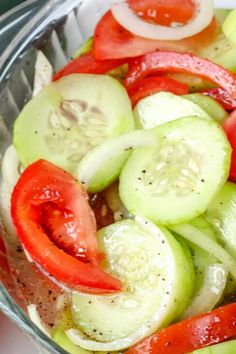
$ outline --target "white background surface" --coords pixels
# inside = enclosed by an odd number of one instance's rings
[[[38,351],[31,340],[29,339],[13,324],[0,312],[0,354],[38,354]]]
[[[38,354],[38,350],[30,340],[22,334],[23,333],[2,314],[0,312],[0,354]],[[218,6],[227,8],[228,7],[236,7],[236,0],[215,0],[215,4],[218,8]],[[85,17],[86,21],[87,23],[87,17]]]

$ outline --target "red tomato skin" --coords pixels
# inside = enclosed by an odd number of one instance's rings
[[[157,50],[170,50],[182,52],[190,52],[195,51],[209,44],[216,36],[217,23],[214,17],[209,26],[201,32],[191,37],[178,41],[166,41],[146,39],[135,35],[131,33],[121,26],[114,18],[110,10],[108,11],[97,24],[94,35],[94,46],[93,51],[94,55],[97,60],[104,60],[136,57]]]
[[[53,80],[54,81],[56,81],[60,79],[65,76],[78,73],[83,74],[104,74],[108,72],[125,63],[127,61],[119,59],[115,60],[96,60],[93,55],[92,53],[88,53],[74,59],[67,64],[58,72],[54,75]]]
[[[13,222],[16,228],[18,236],[23,245],[36,263],[57,280],[65,284],[71,288],[93,293],[101,293],[119,291],[121,288],[121,283],[106,273],[98,267],[99,257],[96,236],[96,226],[94,214],[88,204],[88,199],[87,194],[79,183],[65,171],[58,167],[44,160],[39,160],[26,168],[15,187],[12,194],[11,211]],[[40,208],[48,202],[53,203],[59,208],[66,208],[74,214],[78,224],[79,232],[79,238],[82,244],[88,249],[87,253],[90,263],[84,263],[68,254],[57,246],[48,236],[40,223]]]
[[[236,303],[232,303],[232,304],[221,307],[205,314],[188,319],[177,323],[157,332],[126,351],[126,354],[186,354],[198,349],[214,344],[219,343],[236,335]]]
[[[229,180],[236,183],[236,110],[234,110],[223,123],[223,128],[227,136],[232,148],[231,162],[231,166],[230,171]]]
[[[202,94],[213,98],[214,99],[223,106],[223,108],[229,111],[236,109],[236,100],[231,97],[227,91],[222,88],[218,87],[216,88],[215,88],[207,90],[201,92]]]
[[[195,9],[195,5],[193,1],[189,0],[181,0],[181,7],[179,1],[179,0],[128,0],[129,5],[136,14],[145,20],[165,26],[170,26],[174,22],[183,24],[191,20],[194,15]]]
[[[161,91],[170,92],[177,95],[183,95],[188,93],[189,91],[188,85],[179,82],[173,79],[166,77],[149,77],[142,80],[138,81],[133,85],[130,87],[128,87],[128,93],[133,107],[137,104],[139,100],[148,96],[156,93]]]
[[[126,77],[125,83],[127,87],[144,78],[160,72],[179,72],[192,74],[211,81],[217,84],[228,92],[232,98],[236,98],[236,76],[220,66],[204,58],[201,58],[192,54],[172,52],[168,51],[159,51],[157,52],[149,53],[135,59],[133,61],[130,65],[130,67]]]

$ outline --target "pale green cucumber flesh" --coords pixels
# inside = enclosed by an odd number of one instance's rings
[[[209,114],[209,116],[217,122],[222,123],[228,115],[228,114],[218,102],[210,97],[197,93],[193,94],[190,94],[182,96],[186,99],[191,101],[199,106]]]
[[[214,197],[227,179],[229,171],[231,148],[221,127],[211,120],[196,119],[194,116],[173,121],[155,128],[157,136],[157,143],[150,147],[141,147],[132,152],[121,173],[119,189],[121,199],[125,206],[131,214],[147,217],[157,224],[168,225],[188,221],[204,212]]]
[[[236,46],[236,11],[234,8],[228,15],[224,21],[222,25],[222,29],[225,36],[233,46]]]
[[[134,114],[137,127],[147,129],[184,117],[189,116],[194,116],[208,119],[212,119],[207,112],[198,105],[191,101],[179,96],[166,92],[159,92],[143,99],[139,101],[134,110]]]
[[[204,348],[192,352],[192,354],[232,354],[236,353],[236,340],[231,340],[233,341],[228,341],[218,344],[214,345]]]
[[[125,134],[110,140],[92,149],[80,162],[75,172],[75,175],[89,192],[98,192],[104,189],[118,177],[125,162],[129,156],[132,150],[140,146],[147,146],[154,143],[156,137],[152,131],[136,130],[135,131]]]
[[[217,36],[214,42],[212,43],[208,46],[203,48],[198,54],[202,57],[206,58],[222,66],[227,69],[233,71],[234,73],[236,69],[235,58],[235,49],[236,49],[228,40],[222,32],[220,32]]]
[[[118,81],[108,76],[102,75],[74,74],[53,83],[44,89],[27,104],[17,119],[14,125],[13,142],[22,163],[26,166],[36,160],[42,158],[52,162],[61,167],[73,173],[73,170],[84,155],[93,148],[110,138],[120,135],[133,130],[134,126],[133,116],[129,99],[127,95],[126,91]]]
[[[215,228],[219,236],[224,248],[234,257],[236,257],[236,238],[235,234],[236,228],[236,185],[233,183],[227,182],[222,188],[215,198],[209,206],[205,215],[209,223],[211,223]]]
[[[192,291],[194,278],[192,261],[188,259],[180,245],[166,229],[157,227],[146,219],[136,218],[136,220],[128,220],[113,224],[99,231],[98,237],[101,248],[106,252],[107,260],[105,269],[122,281],[124,288],[123,293],[105,296],[74,293],[72,300],[72,308],[74,321],[80,329],[96,342],[117,344],[117,341],[131,344],[150,334],[155,330],[175,319],[184,310]]]

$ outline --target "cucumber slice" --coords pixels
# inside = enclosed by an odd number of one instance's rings
[[[215,87],[211,82],[203,80],[202,78],[190,74],[180,73],[168,73],[167,76],[183,83],[187,84],[189,87],[190,92],[195,92],[197,91],[209,89]]]
[[[134,113],[135,118],[136,122],[136,126],[141,128],[148,129],[183,117],[190,116],[194,116],[208,119],[212,119],[211,118],[204,109],[189,100],[186,100],[185,98],[166,92],[159,92],[143,99],[139,101],[135,108]]]
[[[227,182],[209,206],[206,213],[206,217],[208,221],[214,226],[217,231],[223,246],[232,256],[236,258],[236,239],[235,235],[236,227],[236,185],[233,183]]]
[[[132,152],[121,173],[119,190],[121,199],[128,211],[132,214],[145,216],[158,224],[166,225],[178,223],[190,220],[204,212],[212,199],[217,193],[227,179],[229,170],[231,148],[222,129],[212,120],[197,119],[193,116],[176,120],[153,129],[157,134],[157,143],[150,147],[141,147]]]
[[[67,336],[65,332],[67,330],[73,326],[73,321],[70,310],[66,310],[58,322],[55,329],[54,329],[52,334],[52,338],[55,342],[69,353],[72,354],[95,354],[94,352],[85,350],[72,342],[70,340]],[[96,352],[96,354],[106,354],[106,352]]]
[[[236,64],[235,62],[236,48],[231,45],[231,44],[222,32],[220,32],[217,36],[214,42],[213,42],[208,46],[201,49],[198,54],[203,57],[208,59],[216,63],[233,72],[236,72]]]
[[[125,162],[130,154],[131,150],[140,146],[145,146],[152,145],[156,140],[156,135],[152,131],[136,130],[136,131],[117,137],[102,144],[96,147],[92,150],[81,160],[75,173],[77,177],[89,192],[98,192],[104,189],[118,177]]]
[[[93,45],[93,37],[90,38],[84,42],[76,52],[74,55],[74,58],[76,58],[88,53],[92,51]]]
[[[235,9],[231,11],[223,23],[222,28],[223,32],[225,36],[229,41],[232,45],[236,46],[236,9]]]
[[[233,341],[228,341],[218,344],[214,345],[204,348],[192,352],[192,354],[232,354],[236,353],[236,340],[231,340]]]
[[[93,350],[119,350],[124,349],[137,342],[157,329],[175,319],[184,308],[192,291],[194,279],[193,266],[191,262],[186,256],[180,245],[166,228],[159,228],[146,219],[136,217],[136,220],[126,220],[111,225],[99,231],[98,237],[101,248],[107,253],[107,260],[106,269],[123,282],[124,288],[122,293],[104,296],[79,293],[74,293],[72,299],[72,308],[74,321],[77,325],[89,338],[84,337],[80,331],[72,329],[66,332],[70,339],[86,349]]]
[[[232,258],[228,252],[218,244],[201,231],[189,224],[178,224],[180,225],[171,226],[171,230],[178,234],[197,246],[205,250],[207,249],[208,252],[217,259],[225,266],[227,270],[229,270],[234,279],[236,279],[236,260]]]
[[[223,122],[228,115],[228,114],[218,102],[210,97],[197,93],[193,94],[190,94],[182,96],[186,99],[191,101],[199,106],[208,113],[209,116],[213,118],[216,122],[221,123]]]
[[[38,159],[43,158],[73,173],[74,169],[83,156],[94,147],[100,144],[109,138],[114,137],[132,130],[134,127],[133,117],[129,98],[128,97],[126,91],[118,81],[108,76],[98,75],[75,74],[64,78],[58,81],[53,83],[43,90],[27,104],[15,122],[14,127],[13,142],[21,161],[25,166]]]

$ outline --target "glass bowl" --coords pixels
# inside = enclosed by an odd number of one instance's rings
[[[37,50],[40,49],[50,61],[56,71],[62,67],[71,57],[82,43],[91,36],[98,20],[107,9],[109,5],[109,0],[29,0],[0,18],[0,134],[0,160],[11,141],[13,123],[25,104],[32,96],[35,63]],[[31,322],[19,305],[19,300],[16,294],[7,289],[7,285],[10,275],[0,276],[0,309],[33,339],[40,347],[50,353],[67,353],[49,338]],[[216,7],[232,8],[236,6],[236,0],[215,0]],[[2,225],[0,225],[0,234],[7,236]]]

